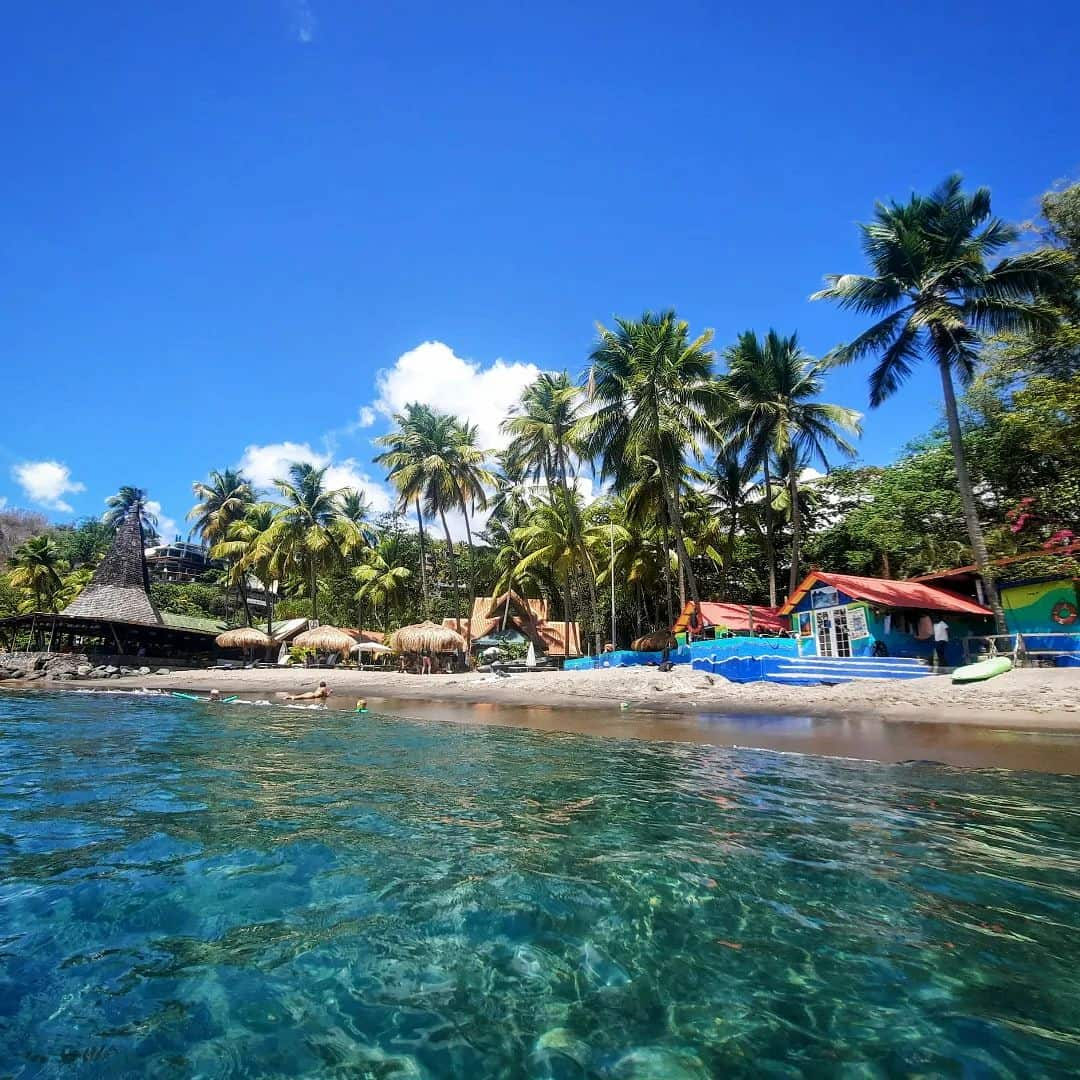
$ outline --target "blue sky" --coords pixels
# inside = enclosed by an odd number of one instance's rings
[[[953,169],[993,189],[996,212],[1013,220],[1033,216],[1039,194],[1059,178],[1080,176],[1080,113],[1074,85],[1080,12],[1076,4],[773,5],[758,9],[706,3],[363,5],[351,0],[195,0],[167,6],[129,0],[109,5],[25,4],[5,19],[0,286],[0,498],[63,519],[95,513],[122,482],[144,486],[181,530],[194,478],[241,461],[265,478],[292,454],[332,462],[340,483],[371,478],[369,496],[386,505],[369,439],[386,429],[385,410],[416,396],[466,412],[492,433],[505,403],[535,368],[581,368],[598,320],[674,305],[694,328],[714,327],[719,347],[745,328],[799,330],[807,349],[821,354],[861,325],[808,297],[826,272],[862,269],[854,221],[868,218],[875,200],[931,187]],[[865,421],[864,459],[882,462],[935,419],[937,384],[926,373]],[[865,367],[834,374],[829,399],[865,408]]]

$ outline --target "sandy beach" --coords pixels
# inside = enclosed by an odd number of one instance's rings
[[[665,674],[652,667],[520,674],[504,678],[479,673],[445,676],[428,676],[348,670],[266,669],[227,671],[178,671],[162,676],[135,676],[79,686],[104,689],[147,688],[206,691],[216,687],[224,694],[263,694],[294,693],[311,690],[324,678],[335,693],[336,703],[353,706],[359,696],[376,705],[381,699],[449,701],[524,706],[597,709],[626,703],[632,712],[765,714],[822,717],[862,716],[891,721],[1080,730],[1080,669],[1019,669],[984,683],[954,685],[946,675],[913,680],[878,680],[831,686],[794,687],[766,683],[738,684],[681,666]]]

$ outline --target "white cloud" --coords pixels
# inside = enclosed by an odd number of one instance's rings
[[[373,407],[367,406],[363,406],[359,411],[358,417],[356,423],[356,427],[361,428],[367,428],[372,426],[378,417]]]
[[[508,363],[500,358],[487,367],[457,356],[449,346],[439,341],[427,341],[400,356],[393,367],[379,372],[377,378],[379,396],[373,405],[377,411],[388,417],[414,402],[428,405],[453,414],[477,426],[480,445],[485,450],[505,447],[507,439],[498,428],[524,388],[540,374],[540,369],[531,363]]]
[[[147,500],[144,505],[147,512],[158,520],[158,530],[161,537],[171,542],[176,533],[177,528],[176,521],[163,513],[161,503],[156,500]]]
[[[300,44],[308,44],[313,41],[317,25],[317,20],[308,0],[284,0],[296,39]]]
[[[6,497],[0,496],[0,510],[6,508],[8,501]]]
[[[247,446],[237,467],[259,489],[272,490],[274,479],[287,477],[289,465],[296,463],[308,463],[320,468],[327,467],[326,482],[331,489],[348,488],[362,490],[376,514],[391,509],[391,495],[384,486],[364,473],[359,462],[352,457],[334,461],[331,455],[313,450],[309,444],[286,441],[281,443]]]
[[[72,480],[70,470],[67,465],[51,460],[34,462],[25,462],[15,465],[12,470],[12,475],[32,502],[67,514],[73,511],[72,506],[63,499],[64,495],[86,491],[84,483]]]

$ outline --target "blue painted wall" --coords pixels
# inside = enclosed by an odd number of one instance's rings
[[[715,658],[719,661],[733,657],[782,656],[796,656],[796,641],[792,638],[771,638],[747,636],[698,641],[671,651],[669,658],[675,664],[685,664],[700,658]],[[591,670],[604,667],[619,667],[640,666],[659,663],[662,658],[661,652],[637,652],[621,650],[596,657],[586,657],[569,660],[564,665],[564,670]]]
[[[908,657],[930,660],[934,655],[934,640],[919,640],[910,634],[900,632],[891,626],[888,633],[885,628],[885,613],[878,613],[867,603],[856,599],[838,590],[836,606],[861,609],[865,615],[868,633],[860,638],[852,637],[850,643],[853,656],[871,656],[876,641],[883,641],[889,656]],[[945,616],[949,628],[950,640],[946,648],[946,665],[957,666],[965,662],[959,638],[993,632],[991,619],[951,614]],[[818,656],[816,636],[798,638],[798,656]],[[793,631],[798,631],[798,613],[812,611],[811,593],[807,593],[798,603],[792,616]],[[898,613],[908,616],[920,614],[912,609],[893,610],[893,624]]]

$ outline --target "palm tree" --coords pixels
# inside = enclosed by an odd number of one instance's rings
[[[355,595],[359,603],[371,602],[376,612],[381,601],[386,611],[401,594],[412,573],[409,568],[398,563],[398,543],[392,538],[388,538],[377,547],[366,550],[363,563],[352,570],[352,576],[361,585]],[[362,607],[360,608],[358,626],[363,627]]]
[[[224,537],[210,549],[210,557],[224,560],[229,564],[228,579],[230,585],[236,585],[242,582],[249,572],[262,583],[267,600],[267,633],[272,634],[273,614],[272,594],[277,577],[273,566],[276,553],[271,543],[263,540],[274,524],[277,507],[268,501],[250,504],[243,517],[230,523]]]
[[[829,366],[804,354],[795,334],[784,337],[771,329],[763,340],[751,331],[744,332],[727,354],[729,372],[725,380],[735,400],[725,426],[737,445],[746,449],[749,462],[762,464],[768,509],[774,508],[770,458],[792,453],[807,465],[819,460],[827,468],[827,450],[834,448],[850,458],[856,452],[844,435],[861,435],[860,414],[853,410],[815,400],[823,386],[822,374]],[[799,552],[801,527],[798,493],[798,468],[792,468],[787,472],[788,500],[791,515],[792,543],[789,594],[793,594],[801,578]],[[767,514],[765,525],[770,587],[770,605],[776,607],[776,565],[771,514]]]
[[[985,186],[969,194],[962,190],[962,178],[954,174],[929,196],[913,195],[907,203],[876,204],[874,222],[860,225],[863,250],[873,273],[826,276],[826,286],[811,298],[835,301],[843,308],[880,318],[868,330],[834,352],[835,361],[848,363],[873,354],[878,362],[870,376],[870,405],[875,408],[897,391],[919,359],[935,363],[942,385],[946,418],[963,511],[972,550],[1001,633],[1005,632],[1004,615],[990,569],[989,558],[968,470],[953,381],[970,382],[980,355],[981,335],[1053,328],[1057,318],[1043,296],[1053,293],[1071,264],[1067,253],[1049,248],[1000,259],[992,269],[986,260],[1017,240],[1018,229],[991,215],[990,191]]]
[[[543,373],[524,389],[510,416],[501,423],[501,430],[512,437],[506,452],[508,460],[519,464],[523,473],[538,481],[542,476],[549,487],[557,483],[567,486],[571,460],[576,452],[574,433],[580,417],[581,392],[565,371],[560,373]]]
[[[200,501],[187,512],[187,519],[193,522],[193,531],[198,533],[204,544],[211,546],[225,539],[232,524],[241,519],[254,501],[254,493],[250,482],[233,469],[212,470],[207,481],[195,481],[192,486],[194,495]],[[244,584],[244,574],[232,574],[233,565],[230,565],[230,572],[227,577],[229,584],[237,588],[248,625],[252,622],[250,607]]]
[[[584,453],[601,461],[601,476],[614,478],[618,487],[641,454],[650,456],[656,464],[663,501],[674,532],[679,563],[695,603],[700,601],[696,579],[686,547],[681,517],[682,471],[688,457],[698,455],[703,441],[716,441],[716,422],[726,405],[726,391],[712,376],[713,354],[706,349],[713,335],[709,330],[690,341],[688,324],[669,310],[658,314],[646,312],[639,321],[617,319],[615,330],[599,327],[599,339],[591,357],[590,383],[595,410],[582,420],[579,432]]]
[[[101,519],[113,532],[120,526],[133,506],[138,505],[142,529],[148,542],[157,538],[158,518],[146,510],[148,492],[144,489],[128,485],[120,486],[119,491],[106,499],[107,510]]]
[[[412,403],[406,405],[404,412],[393,414],[397,430],[377,439],[376,444],[387,448],[385,452],[375,457],[374,461],[388,468],[389,479],[398,492],[398,509],[403,512],[414,505],[420,542],[420,567],[422,600],[425,616],[429,611],[426,560],[426,538],[422,508],[424,480],[423,472],[420,467],[425,455],[425,434],[434,423],[434,415],[427,405]]]
[[[343,489],[338,506],[340,518],[339,524],[342,553],[347,556],[366,551],[378,542],[378,533],[371,521],[371,506],[362,490]]]
[[[592,587],[595,622],[595,566],[589,552],[588,541],[584,542],[580,522],[581,516],[580,495],[572,489],[553,488],[549,493],[549,499],[536,502],[526,524],[513,531],[513,539],[526,553],[514,570],[514,576],[520,579],[531,573],[538,567],[545,567],[561,580],[563,592],[564,648],[568,659],[570,643],[569,626],[573,619],[572,593],[571,584],[575,568],[584,560],[588,580]]]
[[[225,538],[230,525],[243,517],[255,500],[251,483],[238,472],[231,469],[212,470],[207,481],[195,481],[192,486],[194,494],[199,501],[187,513],[187,519],[193,522],[193,529],[207,545],[212,545]]]
[[[730,587],[730,573],[733,561],[739,525],[746,505],[753,492],[751,481],[752,469],[733,446],[729,445],[720,451],[705,479],[713,513],[718,520],[726,520],[727,526],[723,558],[725,573],[725,579]]]
[[[267,558],[270,569],[279,580],[287,577],[289,569],[294,569],[301,574],[312,602],[312,617],[318,621],[318,571],[343,560],[342,541],[346,530],[342,527],[339,501],[342,491],[328,489],[325,483],[326,467],[317,468],[307,463],[295,463],[290,466],[287,477],[272,481],[284,500],[276,505],[271,527],[261,534],[256,546],[256,558]]]
[[[487,507],[486,488],[495,486],[495,480],[484,464],[486,455],[477,445],[477,427],[466,423],[457,422],[453,433],[452,452],[450,466],[457,495],[457,505],[463,513],[469,556],[469,572],[471,596],[476,597],[475,551],[469,515]],[[467,632],[467,647],[471,642],[471,622]]]
[[[60,557],[56,543],[46,534],[27,540],[16,548],[10,558],[11,569],[5,577],[9,586],[24,594],[25,600],[19,607],[31,611],[56,611],[58,598],[63,587],[63,573],[68,569]]]

